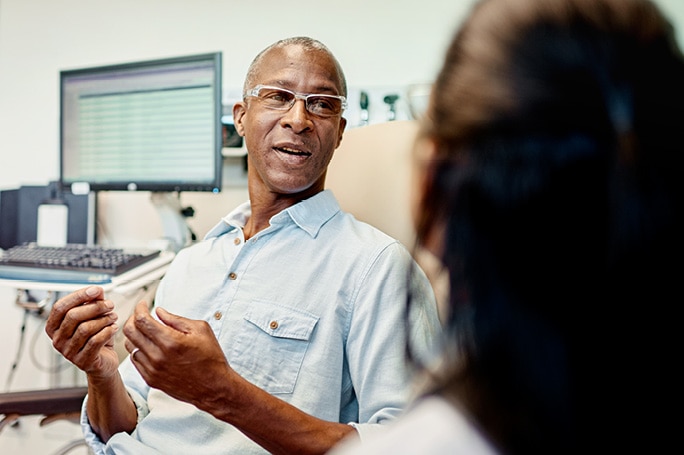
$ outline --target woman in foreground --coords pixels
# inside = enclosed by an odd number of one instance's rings
[[[684,128],[684,63],[670,24],[654,4],[646,0],[480,0],[455,36],[436,80],[416,150],[418,193],[415,215],[419,243],[439,255],[450,276],[450,294],[442,368],[432,373],[433,385],[387,433],[377,439],[343,445],[334,454],[393,454],[641,452],[656,453],[673,444],[679,431],[667,409],[679,395],[677,319],[682,250],[682,132]]]

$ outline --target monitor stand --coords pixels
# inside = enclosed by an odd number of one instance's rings
[[[187,222],[180,203],[179,193],[169,192],[151,192],[151,201],[157,210],[161,220],[164,236],[164,240],[168,241],[168,250],[176,252],[183,248],[191,243],[192,234]]]

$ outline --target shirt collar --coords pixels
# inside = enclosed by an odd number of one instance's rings
[[[323,225],[340,211],[340,207],[333,193],[329,190],[324,190],[310,198],[302,201],[282,211],[271,218],[270,223],[272,227],[284,225],[292,221],[312,237],[316,236]],[[206,234],[205,239],[216,237],[239,228],[243,228],[251,213],[251,205],[249,201],[237,207],[226,216]]]

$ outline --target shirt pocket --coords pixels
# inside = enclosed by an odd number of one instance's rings
[[[246,379],[271,394],[284,394],[293,392],[314,329],[319,318],[312,314],[271,302],[253,301],[245,315],[236,335],[230,362],[233,368]]]

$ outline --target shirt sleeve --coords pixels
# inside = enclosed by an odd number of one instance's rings
[[[406,249],[400,243],[393,243],[381,251],[370,265],[359,285],[354,303],[346,347],[351,379],[358,402],[358,423],[350,422],[362,438],[379,430],[378,426],[396,419],[410,401],[412,387],[411,372],[406,360],[406,345],[410,329],[410,340],[419,353],[428,355],[440,329],[434,292],[427,278]],[[407,309],[407,296],[410,289],[412,310],[407,324]]]
[[[95,432],[90,424],[87,413],[87,404],[88,396],[86,396],[83,403],[80,421],[81,426],[85,441],[93,453],[95,455],[105,455],[105,449],[106,445]],[[133,389],[127,388],[129,394],[135,403],[137,411],[137,422],[139,423],[149,412],[146,400]]]
[[[86,408],[88,397],[86,396],[84,400],[81,413],[80,422],[85,441],[94,455],[105,455],[105,444],[94,431],[91,426],[88,419]]]

